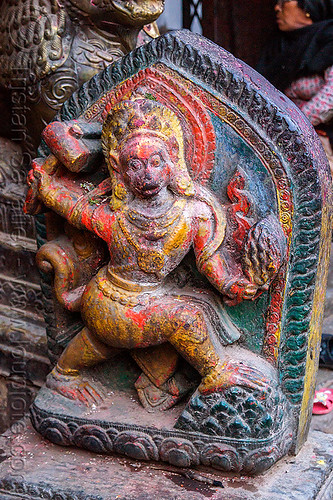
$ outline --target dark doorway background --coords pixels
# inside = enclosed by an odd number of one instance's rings
[[[202,27],[202,34],[206,37],[225,48],[237,57],[241,59],[250,65],[255,66],[257,62],[261,51],[266,42],[270,39],[276,30],[274,10],[275,0],[183,0],[183,27],[190,29],[195,24],[200,23]]]

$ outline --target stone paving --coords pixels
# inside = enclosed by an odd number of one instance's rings
[[[311,425],[311,430],[319,430],[323,432],[333,434],[333,411],[325,415],[313,415]],[[319,371],[316,386],[317,390],[323,388],[333,388],[333,370],[326,369],[320,368]]]

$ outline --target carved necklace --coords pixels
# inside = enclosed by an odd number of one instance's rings
[[[171,253],[171,251],[179,247],[186,239],[188,231],[188,225],[181,215],[182,215],[181,210],[179,210],[177,215],[167,219],[164,223],[159,226],[159,229],[168,227],[180,220],[171,235],[164,244],[162,250],[151,250],[143,247],[133,236],[130,231],[126,226],[124,219],[124,214],[120,214],[117,219],[120,228],[127,241],[136,251],[138,265],[142,271],[149,273],[155,273],[161,271],[165,264],[165,256]],[[168,229],[158,233],[154,232],[154,239],[160,239],[168,233]],[[145,229],[150,224],[148,223],[144,225]],[[182,207],[185,205],[186,201],[182,203]]]
[[[134,225],[139,229],[143,230],[149,228],[150,230],[155,228],[159,229],[163,229],[168,227],[172,225],[176,220],[180,214],[183,210],[186,204],[186,199],[182,199],[176,201],[166,214],[164,214],[157,216],[151,216],[144,215],[132,209],[124,212],[125,216],[130,223]]]

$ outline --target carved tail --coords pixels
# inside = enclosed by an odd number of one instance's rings
[[[57,300],[67,309],[74,312],[79,310],[82,296],[85,286],[78,286],[80,276],[78,271],[79,267],[78,258],[69,240],[65,237],[61,237],[51,242],[47,243],[41,247],[36,256],[36,261],[39,268],[42,272],[47,273],[54,272],[54,290]]]
[[[81,299],[87,284],[100,267],[105,263],[105,250],[103,242],[94,238],[88,234],[71,227],[69,231],[69,238],[65,235],[43,245],[38,252],[36,258],[37,264],[41,271],[45,273],[54,273],[54,292],[59,303],[69,310],[73,312],[80,310]]]

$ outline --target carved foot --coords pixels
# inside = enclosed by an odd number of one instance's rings
[[[62,375],[55,367],[46,379],[46,385],[47,387],[56,391],[63,396],[69,399],[77,400],[83,403],[87,406],[98,405],[102,402],[104,398],[100,390],[95,387],[92,383],[86,380],[80,375]]]
[[[201,383],[198,388],[201,393],[205,395],[215,392],[218,392],[226,389],[232,386],[241,386],[256,390],[265,391],[268,387],[268,381],[258,369],[247,366],[241,362],[228,361],[218,365],[202,379]]]
[[[145,374],[141,375],[136,382],[135,385],[141,404],[149,411],[162,410],[166,410],[172,407],[180,401],[195,385],[188,380],[182,373],[177,373],[164,384],[160,388],[154,385]]]

